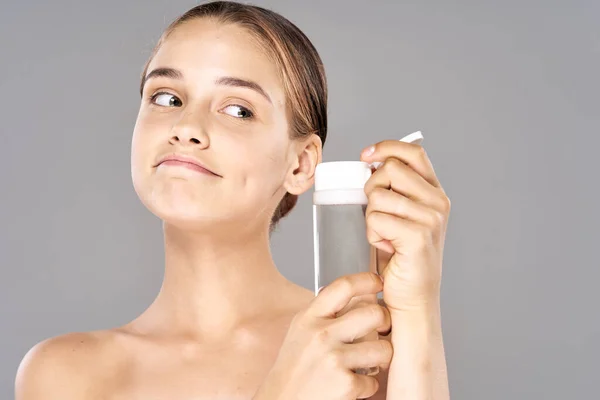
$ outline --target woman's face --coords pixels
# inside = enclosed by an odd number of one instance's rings
[[[161,219],[174,224],[192,226],[219,221],[241,221],[245,223],[258,216],[266,219],[284,193],[283,185],[294,166],[294,159],[297,155],[289,135],[285,96],[276,66],[247,31],[235,25],[225,25],[206,19],[197,19],[181,25],[166,39],[149,65],[143,90],[142,100],[132,139],[132,177],[136,192],[146,207]],[[199,163],[211,172],[200,169],[195,163]],[[174,158],[161,164],[163,159]]]

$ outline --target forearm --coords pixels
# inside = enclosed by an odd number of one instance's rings
[[[389,371],[387,394],[387,400],[449,400],[448,380],[441,325],[439,306],[435,305],[434,309],[429,309],[405,311],[391,310],[392,326],[392,342],[394,350],[394,354]]]

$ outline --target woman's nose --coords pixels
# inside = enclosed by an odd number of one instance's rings
[[[208,141],[205,136],[201,139],[201,135],[192,135],[178,134],[171,136],[169,141],[173,144],[178,143],[185,145],[185,144],[196,145],[202,145],[206,148]]]
[[[185,116],[172,128],[172,135],[169,140],[170,144],[190,145],[205,148],[209,146],[209,138],[200,122],[194,120],[190,112],[190,115]]]

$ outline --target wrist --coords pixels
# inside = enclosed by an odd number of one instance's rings
[[[399,309],[389,308],[390,315],[392,323],[392,338],[406,338],[406,336],[416,336],[422,341],[426,342],[430,340],[434,340],[441,337],[441,312],[439,302],[436,301],[425,304]]]
[[[394,349],[394,355],[391,362],[389,371],[390,375],[387,393],[388,398],[408,398],[449,399],[445,356],[442,333],[440,308],[438,302],[433,302],[423,306],[399,309],[389,309],[392,322],[391,342]]]
[[[389,299],[389,301],[384,301],[384,304],[392,314],[405,315],[413,315],[417,316],[420,315],[439,314],[440,306],[440,297],[439,296],[423,296],[417,299],[411,300],[403,299],[400,301],[395,301],[395,299]]]

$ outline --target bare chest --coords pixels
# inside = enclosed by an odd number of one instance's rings
[[[252,398],[274,363],[280,346],[280,339],[266,345],[262,344],[245,348],[205,347],[183,350],[166,349],[139,355],[119,369],[119,374],[112,377],[109,392],[105,398],[117,400],[125,399],[132,400],[220,400],[248,400]]]

